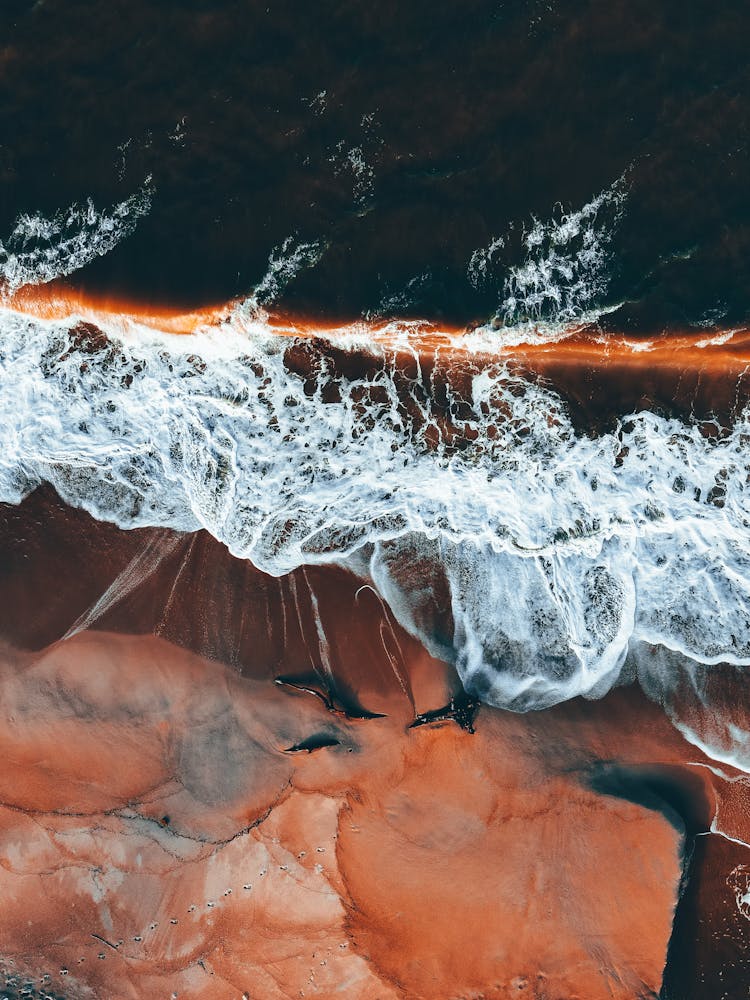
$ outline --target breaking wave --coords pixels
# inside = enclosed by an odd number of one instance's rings
[[[250,296],[237,307],[240,315],[255,316],[264,314],[263,307],[271,305],[300,271],[313,267],[318,263],[325,249],[325,245],[320,241],[303,242],[294,236],[288,236],[282,243],[271,251],[266,272]]]
[[[155,333],[120,337],[80,323],[41,321],[6,310],[0,316],[0,501],[17,503],[43,481],[51,483],[66,501],[125,528],[148,525],[191,531],[204,527],[241,557],[276,576],[308,563],[344,563],[373,583],[402,623],[434,653],[455,663],[466,686],[491,704],[527,711],[579,695],[600,696],[619,680],[637,674],[697,742],[708,731],[680,715],[686,689],[694,690],[719,663],[740,671],[750,660],[750,511],[748,503],[750,420],[742,415],[729,432],[708,436],[701,425],[644,412],[622,418],[614,431],[595,437],[577,432],[558,394],[505,361],[436,351],[435,357],[264,334],[241,335],[232,326],[177,340]],[[750,766],[742,740],[725,731],[723,753]]]
[[[69,275],[85,266],[98,257],[106,254],[133,232],[140,218],[148,214],[151,206],[152,189],[150,177],[138,192],[107,210],[98,210],[90,198],[83,204],[76,203],[49,216],[39,213],[19,215],[11,232],[5,241],[0,241],[0,277],[4,292],[11,293],[26,285],[39,285]]]
[[[609,286],[612,257],[612,239],[623,213],[627,192],[625,174],[578,210],[564,211],[560,204],[551,218],[545,222],[535,217],[521,230],[520,245],[508,235],[494,237],[488,245],[473,251],[467,270],[467,279],[476,290],[495,286],[501,289],[498,308],[490,326],[496,329],[503,328],[502,338],[509,343],[540,340],[540,328],[544,339],[560,339],[572,322],[593,323],[603,314],[617,307],[604,305]],[[520,249],[522,261],[513,263],[506,258]]]

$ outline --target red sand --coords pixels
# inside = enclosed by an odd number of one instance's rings
[[[583,746],[600,735],[596,708],[582,722],[551,712],[545,722],[481,710],[473,736],[453,724],[407,730],[409,706],[395,695],[387,718],[352,721],[331,716],[318,698],[251,681],[157,639],[86,632],[35,658],[13,657],[1,675],[6,721],[0,739],[4,767],[0,781],[0,890],[4,902],[0,930],[4,951],[25,974],[50,974],[60,990],[59,969],[68,968],[67,983],[90,986],[101,997],[237,997],[245,989],[250,996],[438,997],[531,995],[632,997],[659,988],[679,874],[679,835],[660,815],[587,789],[584,766],[568,775],[546,758],[539,741],[573,740]],[[335,747],[289,753],[285,749],[320,731],[339,742]]]
[[[745,777],[725,768],[722,777],[635,688],[522,716],[480,707],[471,732],[450,720],[412,727],[416,715],[445,707],[459,690],[456,676],[401,629],[373,591],[339,568],[306,569],[276,580],[233,558],[206,533],[184,536],[161,530],[122,531],[67,508],[45,488],[17,507],[0,507],[1,702],[0,753],[0,974],[24,976],[56,995],[106,1000],[322,997],[445,1000],[532,997],[536,1000],[640,1000],[658,995],[664,970],[673,996],[715,1000],[718,986],[749,981],[750,907],[741,902],[750,886],[750,849],[708,831],[717,814],[720,831],[738,841],[750,839]],[[747,397],[748,335],[700,348],[698,335],[659,341],[647,352],[579,335],[559,344],[513,349],[512,360],[532,378],[549,378],[587,427],[644,404],[683,413],[730,415]],[[61,291],[18,297],[13,306],[49,318],[77,312],[91,322],[134,316],[128,303],[85,302]],[[287,365],[301,376],[315,378],[315,352],[325,351],[340,370],[378,362],[315,339],[320,329],[277,318],[277,330],[310,337],[310,349],[289,346]],[[451,376],[460,380],[486,360],[455,348],[459,331],[423,332],[416,342],[428,365],[437,348],[459,362]],[[136,321],[182,334],[226,315],[225,307],[186,315],[141,309]],[[684,863],[688,879],[675,916]]]
[[[51,979],[46,988],[75,997],[284,998],[290,997],[437,998],[635,999],[656,994],[661,984],[681,870],[682,832],[660,812],[601,790],[615,764],[637,784],[654,774],[690,799],[690,823],[707,830],[720,795],[724,813],[745,785],[721,780],[636,689],[620,689],[601,702],[574,702],[546,712],[519,716],[481,707],[471,734],[452,721],[409,728],[416,713],[440,708],[456,691],[456,679],[395,624],[376,598],[341,570],[311,570],[277,581],[262,576],[203,534],[176,539],[156,571],[93,625],[121,632],[88,630],[55,642],[156,533],[120,531],[65,508],[49,491],[39,491],[19,508],[5,508],[0,523],[0,598],[9,609],[0,682],[2,694],[0,797],[0,937],[6,972]],[[331,667],[345,700],[331,699],[319,675],[315,692],[272,683],[279,673],[301,677],[322,664],[310,615],[314,592],[329,645]],[[348,718],[353,696],[377,718]],[[745,832],[741,805],[731,809],[734,836]],[[321,749],[290,751],[315,736]]]

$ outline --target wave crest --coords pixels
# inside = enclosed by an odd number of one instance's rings
[[[0,243],[0,276],[6,293],[13,293],[23,286],[43,284],[71,274],[109,252],[120,242],[134,231],[139,219],[150,212],[153,190],[149,177],[138,192],[107,210],[98,210],[90,198],[83,204],[76,203],[49,216],[39,213],[19,215],[8,238]]]
[[[627,189],[624,175],[576,211],[566,211],[558,204],[551,218],[545,222],[533,216],[529,225],[523,227],[519,248],[523,257],[520,263],[509,263],[507,258],[519,242],[510,235],[495,237],[487,246],[474,250],[468,265],[467,278],[475,289],[495,285],[501,288],[499,307],[490,324],[493,329],[504,327],[508,332],[527,327],[534,341],[540,338],[533,331],[541,325],[545,328],[547,340],[555,326],[561,334],[572,323],[581,322],[592,323],[612,307],[603,306],[609,287],[613,236],[624,211]],[[511,335],[510,342],[517,340]]]

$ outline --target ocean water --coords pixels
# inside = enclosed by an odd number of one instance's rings
[[[494,315],[507,295],[504,285],[537,221],[575,212],[623,176],[629,208],[611,245],[608,291],[595,297],[620,306],[607,321],[608,329],[652,332],[700,324],[734,326],[746,320],[750,285],[747,128],[748,80],[745,59],[747,12],[743,4],[613,2],[603,6],[579,0],[470,0],[469,4],[387,3],[376,8],[332,0],[302,10],[298,4],[199,0],[163,6],[120,0],[111,3],[9,0],[0,12],[2,106],[0,110],[0,238],[6,241],[20,214],[50,218],[73,203],[110,212],[150,181],[152,209],[118,251],[94,261],[74,279],[83,287],[173,303],[204,304],[245,295],[262,280],[269,256],[287,240],[317,246],[316,261],[286,287],[281,305],[300,314],[352,318],[375,312],[475,325]],[[554,298],[543,301],[546,316],[558,309]]]
[[[320,565],[349,569],[429,655],[454,666],[468,695],[491,707],[526,714],[636,684],[663,712],[715,778],[740,784],[750,772],[750,728],[745,689],[750,657],[750,348],[750,76],[746,53],[750,12],[743,4],[469,0],[466,4],[207,2],[151,4],[11,0],[0,13],[0,504],[20,505],[36,488],[51,484],[65,503],[122,529],[162,528],[61,639],[89,629],[171,559],[183,534],[203,530],[271,578]],[[684,958],[703,932],[690,924],[701,888],[693,838],[682,859],[683,885],[662,998],[699,998]],[[743,921],[749,917],[747,866],[735,856],[723,884]],[[716,804],[707,852],[748,847]],[[326,670],[328,641],[311,587],[314,627],[306,641]]]
[[[424,351],[425,327],[393,324],[368,339],[368,324],[358,324],[315,337],[279,333],[268,320],[269,289],[299,268],[299,247],[272,259],[261,292],[230,307],[225,318],[181,338],[138,324],[100,318],[101,329],[73,313],[68,318],[44,319],[8,308],[0,314],[3,336],[0,351],[0,500],[17,504],[37,486],[50,482],[65,501],[124,528],[154,526],[189,532],[203,528],[267,574],[281,575],[308,564],[346,564],[375,586],[398,620],[435,655],[455,664],[466,687],[491,705],[523,711],[542,708],[579,695],[596,697],[647,669],[646,689],[660,697],[689,678],[700,699],[694,672],[720,664],[744,667],[750,660],[746,610],[749,593],[748,415],[740,405],[728,425],[643,410],[613,415],[612,429],[595,433],[575,425],[555,386],[514,364],[514,350],[524,343],[559,345],[590,304],[589,290],[598,280],[608,239],[590,223],[609,192],[559,224],[532,229],[526,261],[508,276],[509,299],[517,303],[524,275],[541,273],[525,292],[559,299],[560,314],[552,323],[489,325]],[[714,742],[704,722],[699,739],[717,758],[748,768],[745,730],[730,733],[719,719]],[[422,580],[433,580],[449,596],[450,608],[441,610]],[[643,646],[664,650],[658,672],[652,655],[641,667]],[[38,266],[44,280],[54,250],[47,247]],[[710,359],[715,341],[703,338],[695,349]],[[110,249],[95,229],[89,252]],[[648,359],[649,345],[636,342],[627,349]],[[573,240],[579,249],[563,257]]]

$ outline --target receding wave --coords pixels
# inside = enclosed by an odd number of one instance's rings
[[[716,735],[700,713],[707,671],[742,668],[750,662],[750,511],[748,502],[750,421],[742,410],[729,428],[709,435],[704,424],[644,411],[621,417],[611,431],[594,435],[578,430],[556,389],[506,359],[436,349],[433,354],[355,342],[324,349],[324,341],[218,327],[197,337],[176,338],[147,332],[122,337],[76,321],[44,321],[6,310],[0,319],[0,500],[17,504],[41,482],[51,482],[65,500],[124,527],[148,525],[191,531],[204,527],[236,554],[275,576],[309,563],[344,562],[374,584],[400,621],[434,653],[455,662],[466,686],[491,704],[524,711],[579,695],[597,696],[637,672],[693,739],[720,743],[722,755],[750,768],[743,734],[733,722]],[[681,714],[687,688],[693,693],[689,716]]]

